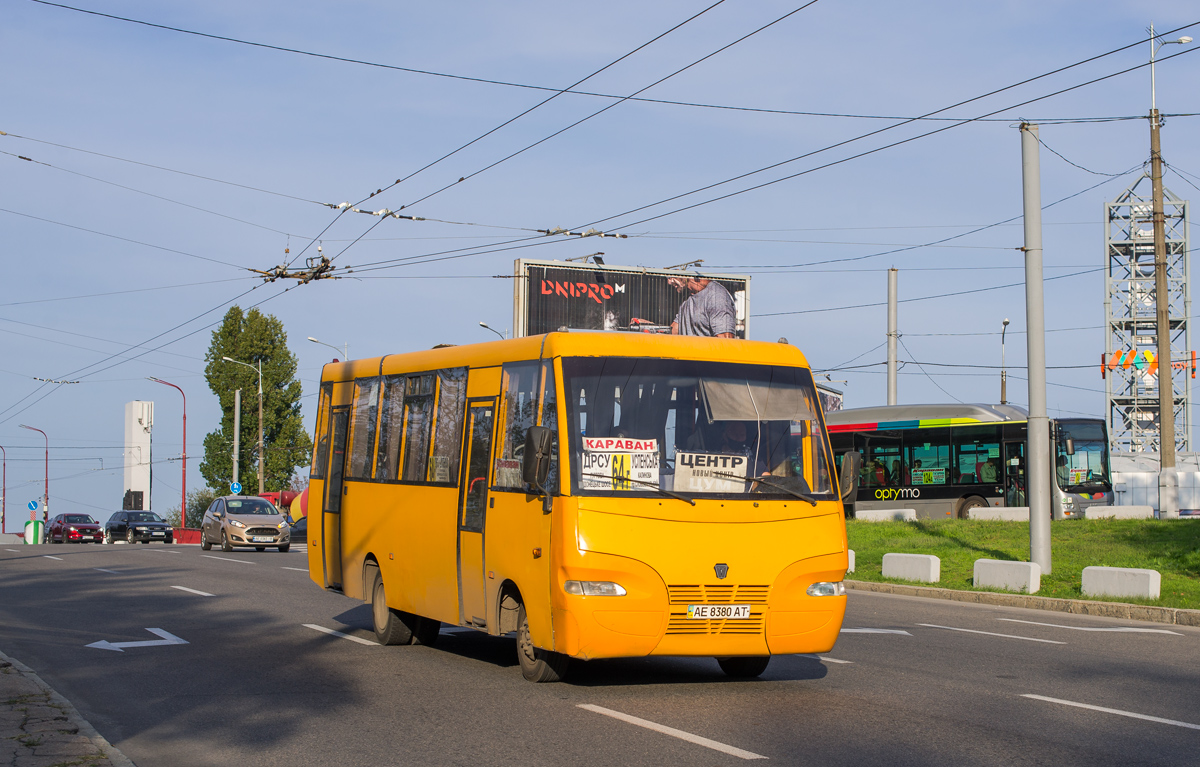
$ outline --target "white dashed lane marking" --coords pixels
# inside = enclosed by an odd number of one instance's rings
[[[95,570],[107,573],[114,574],[119,574],[119,571],[101,568],[94,568]]]
[[[41,555],[45,558],[47,558],[59,561],[63,561],[62,558],[50,555]]]
[[[1021,697],[1090,710],[1133,718],[1195,730],[1200,730],[1200,725],[1121,710],[1032,694],[1025,694]]]
[[[374,647],[380,646],[377,643],[321,626],[314,624],[301,624],[305,627],[337,637],[349,640],[361,644]]]
[[[1061,645],[1067,643],[1058,641],[1052,640],[1004,634],[970,629],[929,624],[916,624],[920,626],[969,633],[1013,639]]]
[[[761,755],[677,729],[599,706],[590,704],[577,704],[580,708],[673,737],[747,760],[760,759],[767,759],[768,757]]]
[[[220,561],[232,562],[236,562],[246,564],[258,564],[257,562],[242,560],[234,559],[225,557],[221,557],[210,555],[200,555],[204,557]]]
[[[212,597],[215,595],[208,593],[204,592],[181,586],[173,585],[171,588],[186,592],[197,595],[207,597]]]
[[[1079,631],[1092,632],[1144,633],[1154,633],[1181,636],[1178,632],[1162,629],[1135,627],[1086,627],[1037,622],[1017,619],[998,618],[999,621],[1014,622],[1039,626],[1059,628]]]
[[[851,661],[836,659],[815,654],[799,654],[799,656],[836,664],[851,664],[854,662]]]
[[[883,634],[891,634],[911,636],[909,632],[903,630],[891,629],[863,628],[843,628],[839,632],[844,633]]]

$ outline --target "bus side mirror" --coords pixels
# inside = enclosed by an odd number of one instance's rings
[[[854,497],[857,493],[863,454],[857,451],[850,451],[843,455],[841,466],[840,482],[841,492],[841,501]]]
[[[1075,453],[1074,443],[1072,438],[1068,437],[1065,441],[1065,454],[1072,457]]]
[[[541,494],[549,495],[544,486],[549,474],[553,435],[553,431],[549,428],[542,426],[530,426],[526,433],[522,470],[523,481],[531,486]]]

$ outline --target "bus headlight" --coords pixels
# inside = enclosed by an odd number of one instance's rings
[[[841,596],[845,595],[845,588],[843,582],[817,582],[810,585],[807,589],[807,594],[814,597],[829,596]]]
[[[581,581],[569,580],[564,583],[564,590],[567,594],[594,596],[624,596],[627,592],[621,585],[613,582],[593,581]]]

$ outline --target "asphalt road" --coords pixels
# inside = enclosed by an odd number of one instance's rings
[[[490,765],[733,765],[755,756],[783,764],[844,765],[1175,765],[1200,763],[1200,630],[852,591],[845,628],[836,648],[822,658],[777,657],[758,681],[730,681],[711,659],[647,659],[574,663],[568,683],[533,685],[520,678],[513,639],[488,637],[467,629],[444,627],[436,648],[376,646],[366,605],[317,588],[307,577],[303,546],[290,552],[201,552],[197,546],[0,546],[0,649],[32,667],[140,767],[203,765],[485,764]],[[89,643],[159,642],[112,651]],[[314,630],[305,623],[341,632],[361,642]]]

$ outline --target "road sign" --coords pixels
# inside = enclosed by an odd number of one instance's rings
[[[162,638],[155,640],[124,642],[115,643],[103,640],[90,644],[86,647],[123,652],[125,648],[136,648],[175,645],[188,644],[188,642],[160,628],[147,628],[146,630]]]
[[[242,485],[238,482],[234,482],[230,484],[230,490],[232,494],[237,495],[241,494],[242,489]]]
[[[35,500],[28,502],[27,507],[30,511],[36,511],[39,506],[39,501]]]

